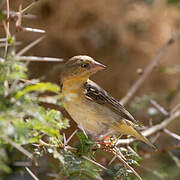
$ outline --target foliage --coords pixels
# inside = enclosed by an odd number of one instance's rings
[[[16,59],[16,57],[8,55],[5,60],[0,62],[0,100],[0,131],[2,132],[0,136],[0,149],[2,156],[0,156],[0,171],[5,174],[11,171],[11,169],[8,165],[20,160],[26,159],[26,156],[22,157],[18,155],[21,152],[14,151],[14,144],[10,143],[8,145],[6,139],[8,138],[30,152],[33,156],[34,161],[37,161],[38,166],[38,158],[45,155],[50,154],[54,160],[58,160],[55,164],[59,165],[58,172],[58,179],[102,179],[102,177],[105,179],[109,177],[116,179],[122,177],[126,178],[131,176],[132,172],[126,168],[125,168],[123,164],[118,162],[117,161],[106,169],[102,169],[92,162],[91,159],[95,159],[95,155],[99,148],[96,143],[82,133],[76,133],[79,140],[77,145],[75,145],[75,151],[68,150],[63,144],[63,139],[60,131],[68,127],[68,121],[62,116],[61,112],[51,108],[46,108],[42,106],[42,103],[50,103],[56,105],[61,105],[61,96],[59,86],[48,82],[39,82],[39,79],[28,80],[28,71],[25,64]],[[136,153],[125,148],[116,148],[118,154],[120,151],[127,160],[128,165],[138,165],[139,158]],[[13,158],[7,158],[7,153],[13,154]],[[48,91],[52,95],[45,95]],[[84,156],[91,160],[83,159]],[[56,167],[51,169],[56,169]]]
[[[27,69],[24,63],[17,61],[15,57],[9,56],[5,60],[0,62],[0,121],[1,140],[0,144],[1,150],[3,156],[0,159],[0,167],[1,171],[7,172],[10,170],[6,164],[3,163],[7,161],[5,148],[7,143],[4,139],[9,138],[19,145],[27,145],[32,146],[32,143],[40,144],[40,139],[44,137],[48,137],[48,142],[52,145],[58,145],[62,144],[62,138],[60,134],[60,130],[68,127],[68,123],[67,119],[63,119],[61,112],[50,108],[46,109],[40,105],[39,97],[40,98],[42,92],[50,91],[51,93],[55,93],[59,96],[59,86],[49,83],[38,83],[35,80],[30,82],[32,83],[36,82],[36,84],[29,84],[29,81],[27,81]],[[60,100],[60,97],[55,96],[57,103],[58,97]]]
[[[1,133],[0,138],[0,149],[1,153],[0,158],[0,170],[2,175],[12,171],[8,164],[14,163],[20,160],[26,159],[26,156],[20,157],[19,152],[14,150],[14,144],[7,144],[6,138],[9,138],[15,143],[22,146],[31,153],[33,154],[33,158],[38,158],[48,153],[53,155],[51,156],[58,161],[59,167],[61,170],[58,177],[60,179],[101,179],[101,174],[105,173],[98,166],[83,158],[83,156],[90,158],[94,158],[94,153],[93,148],[97,148],[95,142],[88,138],[82,133],[77,133],[79,143],[75,146],[77,151],[72,152],[63,147],[62,134],[59,132],[63,129],[68,127],[68,121],[62,116],[61,112],[51,108],[46,108],[41,105],[42,102],[53,103],[51,104],[61,105],[61,98],[59,86],[51,83],[41,82],[38,80],[28,80],[27,77],[28,71],[26,67],[26,64],[21,62],[14,57],[9,55],[5,60],[0,62],[0,74],[1,72],[0,81],[0,129]],[[127,176],[127,169],[121,168],[121,173],[119,171],[114,175],[118,177],[124,172]],[[7,153],[13,154],[14,157],[8,159]],[[51,96],[46,95],[46,91],[51,92]]]
[[[83,159],[72,153],[71,152],[63,151],[64,163],[64,165],[62,169],[61,173],[59,177],[61,179],[63,176],[63,179],[66,178],[73,180],[78,179],[85,179],[89,180],[94,179],[101,179],[99,173],[101,170],[100,168],[95,165],[91,162]]]
[[[78,149],[78,154],[81,155],[90,155],[91,153],[92,148],[95,146],[95,142],[90,139],[92,138],[88,137],[88,138],[82,133],[77,133],[77,135],[79,139],[79,143],[77,147]]]
[[[99,148],[95,142],[90,137],[86,137],[84,133],[77,133],[78,143],[71,149],[67,148],[66,140],[63,138],[61,131],[69,126],[68,120],[62,116],[61,112],[53,108],[44,108],[44,103],[53,105],[53,107],[62,106],[60,90],[58,85],[47,82],[39,82],[39,79],[28,79],[28,71],[27,64],[19,60],[15,53],[10,52],[6,55],[6,53],[2,52],[3,56],[0,60],[0,138],[0,176],[5,178],[8,173],[12,174],[19,170],[25,174],[24,161],[27,161],[33,168],[37,168],[41,163],[39,159],[49,157],[53,159],[54,163],[47,161],[47,166],[51,168],[46,171],[50,173],[57,171],[57,179],[87,179],[91,180],[94,179],[101,180],[103,176],[106,180],[106,174],[113,173],[113,178],[116,179],[120,177],[128,177],[131,172],[125,168],[122,163],[119,167],[117,163],[113,163],[112,167],[102,169],[94,161],[96,152],[99,152]],[[130,155],[128,150],[117,149],[124,152],[123,153],[128,159],[127,164],[136,164],[135,155]],[[9,35],[7,43],[11,45],[15,43],[14,37]],[[16,168],[15,164],[18,162],[22,163],[22,168]],[[1,10],[0,15],[1,20],[5,20],[5,16]]]
[[[79,140],[72,145],[66,144],[65,132],[62,136],[62,131],[70,126],[68,121],[56,107],[62,106],[60,90],[58,85],[47,82],[40,82],[39,79],[28,79],[28,71],[27,64],[20,61],[15,52],[10,53],[6,56],[5,50],[1,59],[0,57],[0,148],[0,178],[7,178],[8,173],[12,175],[16,173],[19,175],[26,173],[25,168],[27,165],[30,169],[37,171],[37,175],[38,179],[49,179],[48,173],[57,179],[70,180],[79,180],[124,179],[138,179],[134,175],[133,169],[128,169],[128,164],[132,167],[139,166],[139,162],[141,161],[141,157],[136,153],[137,143],[133,143],[133,148],[128,146],[124,147],[117,147],[115,143],[104,149],[103,149],[100,142],[94,142],[90,137],[86,137],[85,133],[76,133]],[[151,99],[158,100],[164,100],[169,104],[178,92],[174,88],[161,94],[155,93],[151,95],[139,97],[136,96],[130,106],[132,113],[144,111],[142,114],[156,122],[164,120],[164,115],[154,107],[149,107]],[[4,23],[4,27],[7,38],[1,38],[2,44],[15,46],[15,37],[13,34],[17,29],[13,29],[11,33],[8,33],[9,29],[7,24],[13,20],[19,31],[26,31],[33,28],[23,28],[21,19],[24,12],[36,2],[34,0],[31,5],[26,7],[23,13],[20,12],[21,4],[19,7],[19,12],[12,15],[8,18],[4,11],[0,9],[0,20]],[[142,167],[150,172],[150,176],[154,175],[161,179],[165,179],[170,174],[174,174],[174,167],[167,163],[167,159],[163,157],[161,161],[163,162],[160,166],[161,168],[154,170]],[[157,69],[159,73],[165,73],[169,75],[175,74],[179,72],[179,66],[173,67],[161,67]],[[138,34],[142,36],[144,24],[140,23],[140,28],[138,22],[131,24],[127,27],[138,30]],[[122,157],[127,164],[124,163],[117,158],[112,162],[112,149],[118,157]],[[167,0],[167,4],[178,5],[179,0]],[[144,2],[151,6],[156,1],[150,0],[139,1]],[[38,173],[44,169],[42,178]],[[144,157],[146,156],[150,156],[146,151]],[[179,165],[179,161],[176,159],[176,163]],[[11,28],[16,27],[11,24]],[[105,46],[103,44],[103,54]],[[144,153],[140,151],[142,157]],[[106,43],[111,46],[111,43]],[[106,36],[115,34],[113,33]],[[31,157],[27,155],[29,153]]]

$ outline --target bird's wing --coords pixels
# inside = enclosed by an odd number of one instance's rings
[[[129,112],[116,100],[103,89],[95,83],[93,81],[89,80],[84,84],[84,91],[86,98],[93,101],[97,103],[105,106],[109,108],[113,111],[121,116],[122,118],[133,121],[134,123],[138,123],[137,122]]]

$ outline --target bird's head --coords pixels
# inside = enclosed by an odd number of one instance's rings
[[[96,61],[92,58],[88,56],[82,55],[78,56],[75,56],[69,59],[65,65],[65,66],[62,73],[62,80],[67,79],[74,79],[74,78],[78,79],[82,78],[88,79],[89,77],[90,76],[98,71],[102,70],[106,68],[107,67],[103,65]]]

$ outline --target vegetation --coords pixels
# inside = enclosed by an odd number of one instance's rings
[[[45,30],[23,27],[22,21],[27,10],[33,7],[37,3],[35,1],[27,7],[23,9],[21,4],[19,4],[19,11],[13,14],[9,7],[9,0],[7,0],[4,8],[0,9],[0,19],[5,33],[3,38],[0,38],[0,44],[3,48],[0,51],[0,132],[0,179],[12,179],[11,175],[19,179],[30,177],[34,179],[55,179],[60,180],[64,179],[77,180],[128,179],[146,179],[139,176],[135,169],[141,165],[141,161],[146,157],[154,153],[160,154],[167,151],[170,159],[165,155],[161,156],[164,162],[162,173],[147,167],[142,167],[157,179],[162,179],[169,178],[168,174],[174,174],[173,178],[179,176],[176,169],[180,167],[180,162],[173,150],[179,149],[179,145],[170,148],[160,149],[155,152],[146,146],[145,147],[128,137],[124,139],[112,138],[105,143],[93,141],[82,132],[76,129],[68,139],[65,131],[70,127],[69,121],[62,113],[59,109],[59,107],[63,108],[62,97],[59,86],[53,83],[47,82],[42,82],[41,78],[30,79],[28,66],[30,61],[39,60],[61,62],[63,59],[46,57],[28,56],[22,56],[34,46],[38,44],[44,38],[43,36],[24,47],[18,52],[15,51],[18,44],[13,33],[11,34],[9,30],[29,33],[29,31],[35,33],[45,33]],[[130,105],[130,109],[133,114],[138,112],[147,110],[149,119],[157,120],[157,124],[148,126],[143,129],[143,133],[147,136],[152,136],[152,140],[155,142],[161,131],[180,141],[180,136],[166,129],[167,125],[180,116],[179,102],[171,110],[167,111],[155,101],[162,99],[169,104],[175,98],[179,99],[178,87],[163,93],[154,93],[150,95],[140,96],[136,96]],[[147,68],[140,75],[139,81],[135,82],[133,86],[129,89],[130,96],[126,95],[122,101],[125,105],[130,99],[134,97],[136,92],[155,67],[167,50],[179,37],[179,31],[164,44],[164,45]],[[177,73],[177,69],[159,68],[159,72]],[[171,159],[174,161],[177,167],[169,168]],[[168,0],[167,3],[177,5],[175,0]],[[70,143],[70,141],[75,137],[78,139]],[[144,1],[151,4],[153,1]],[[0,5],[5,2],[1,0]],[[152,104],[153,108],[148,106]]]

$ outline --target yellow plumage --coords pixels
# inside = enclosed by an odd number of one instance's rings
[[[98,63],[91,58],[87,56],[76,56],[67,63],[62,75],[62,92],[64,96],[64,102],[65,108],[71,116],[76,123],[82,127],[88,133],[92,136],[97,138],[101,138],[105,135],[111,135],[120,133],[133,136],[142,141],[153,147],[154,147],[147,138],[142,135],[136,128],[135,120],[129,112],[125,110],[123,106],[106,92],[92,81],[88,80],[89,76],[94,73],[98,70],[104,66]]]

